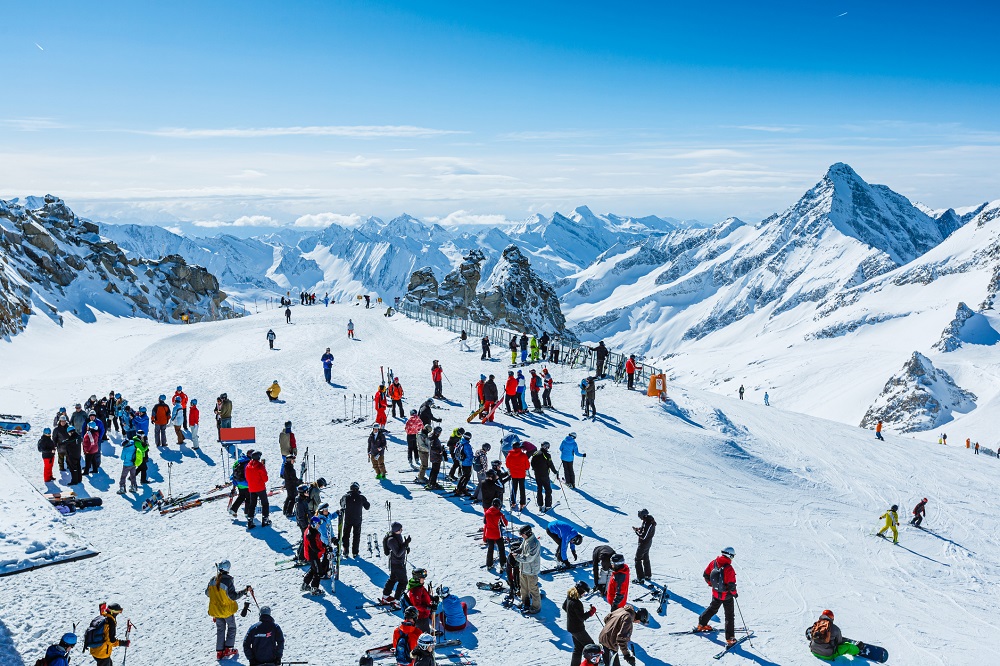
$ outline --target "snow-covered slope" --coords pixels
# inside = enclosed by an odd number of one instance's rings
[[[284,420],[292,420],[301,447],[316,455],[316,471],[330,480],[332,504],[357,479],[371,502],[363,531],[384,534],[386,500],[412,540],[411,563],[429,569],[431,581],[477,600],[468,630],[457,635],[478,664],[548,665],[568,663],[570,643],[560,606],[574,575],[545,576],[542,614],[527,620],[497,605],[473,583],[493,578],[480,567],[486,555],[471,534],[482,522],[480,508],[406,484],[405,443],[399,421],[390,422],[389,481],[377,484],[365,454],[366,428],[332,423],[356,394],[370,394],[380,379],[379,366],[392,367],[407,388],[407,409],[431,393],[430,360],[440,359],[452,384],[445,387],[455,402],[466,403],[471,381],[501,366],[459,351],[452,334],[399,317],[388,319],[374,310],[340,305],[293,309],[293,326],[276,311],[238,320],[173,327],[100,317],[97,325],[68,324],[62,331],[42,319],[0,350],[6,380],[0,388],[0,404],[43,423],[60,404],[113,387],[136,404],[150,404],[157,394],[180,384],[203,404],[202,450],[175,447],[153,454],[152,486],[136,497],[109,496],[107,476],[85,480],[84,490],[107,497],[102,510],[77,513],[72,520],[102,554],[84,562],[25,573],[0,589],[5,624],[27,664],[73,620],[86,623],[100,601],[117,601],[140,630],[127,656],[130,666],[214,664],[214,639],[204,589],[217,561],[229,558],[237,585],[253,584],[258,602],[270,605],[287,638],[284,659],[352,665],[364,648],[386,643],[400,618],[355,607],[378,594],[385,579],[385,558],[370,558],[362,540],[362,558],[345,562],[336,593],[317,599],[300,595],[301,572],[273,570],[298,538],[292,523],[277,515],[272,528],[247,531],[216,502],[169,518],[136,510],[152,489],[164,487],[170,462],[174,492],[205,491],[224,477],[220,452],[211,442],[210,404],[222,390],[234,400],[234,425],[254,425],[273,480],[277,478],[277,435]],[[571,429],[588,455],[578,481],[547,518],[527,510],[514,524],[531,523],[541,536],[544,562],[552,562],[552,543],[543,533],[546,520],[557,517],[578,524],[585,537],[580,556],[607,542],[631,559],[637,510],[646,506],[659,522],[652,554],[654,575],[671,589],[667,614],[634,631],[639,664],[701,665],[720,649],[718,638],[667,635],[691,627],[711,596],[700,573],[723,546],[734,546],[742,615],[758,636],[726,660],[763,664],[813,664],[801,632],[827,607],[834,610],[845,635],[887,647],[893,664],[987,664],[992,658],[1000,562],[1000,519],[993,507],[997,460],[890,434],[877,443],[870,431],[670,383],[671,409],[613,384],[597,392],[600,419],[579,421],[575,384],[582,374],[558,367],[553,401],[558,411],[514,421],[500,416],[503,426],[533,441],[559,442]],[[888,504],[899,503],[903,520],[914,501],[929,497],[927,532],[903,527],[898,547],[871,536]],[[10,453],[13,464],[37,480],[38,456],[29,443]],[[467,403],[438,411],[446,430],[466,424]],[[319,354],[329,345],[336,355],[332,387],[323,383]],[[498,442],[502,428],[474,424],[473,443]],[[268,404],[261,390],[275,378],[282,382],[284,404]],[[104,360],[92,368],[60,361],[85,351]],[[270,326],[278,332],[277,351],[269,351],[263,335]],[[355,321],[359,342],[342,335],[348,316]],[[107,455],[105,473],[116,478],[120,463]],[[254,614],[237,620],[241,640]],[[603,618],[608,605],[594,598]]]

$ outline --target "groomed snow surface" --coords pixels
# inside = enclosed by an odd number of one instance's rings
[[[354,608],[381,593],[387,558],[370,558],[363,539],[361,560],[345,560],[336,592],[317,599],[300,594],[301,570],[274,571],[299,539],[294,524],[280,515],[280,495],[272,498],[274,526],[247,531],[217,502],[169,517],[142,513],[138,506],[155,488],[165,490],[169,461],[174,492],[205,491],[228,475],[212,437],[213,398],[225,390],[234,402],[234,426],[255,426],[274,486],[279,484],[277,436],[284,421],[292,420],[300,449],[317,455],[317,471],[332,483],[325,496],[333,505],[356,479],[372,504],[363,531],[385,534],[385,500],[412,539],[412,563],[428,569],[431,581],[478,600],[461,640],[478,664],[569,664],[571,643],[560,607],[574,575],[543,576],[543,611],[530,620],[495,604],[474,582],[494,580],[483,568],[485,553],[469,534],[481,525],[481,508],[408,485],[402,423],[390,421],[389,480],[378,484],[367,460],[365,427],[330,424],[353,394],[371,394],[380,380],[379,366],[392,367],[406,388],[408,410],[431,393],[430,361],[440,359],[446,372],[445,393],[463,404],[439,412],[446,430],[465,424],[471,383],[483,372],[506,376],[507,365],[460,352],[452,334],[395,316],[348,305],[293,307],[292,326],[275,310],[241,320],[182,326],[101,317],[90,326],[68,319],[63,330],[38,317],[24,334],[0,348],[2,411],[25,414],[38,429],[60,408],[114,388],[137,407],[180,385],[202,404],[203,448],[154,452],[149,485],[140,496],[114,496],[120,464],[112,451],[103,459],[106,474],[85,480],[78,492],[105,496],[104,508],[82,511],[67,519],[101,554],[95,558],[20,574],[0,582],[3,622],[23,660],[4,658],[4,666],[31,664],[76,621],[80,632],[103,601],[118,601],[137,627],[128,665],[214,664],[214,626],[208,617],[204,590],[217,562],[229,558],[238,587],[250,583],[286,634],[285,658],[317,664],[354,665],[365,648],[387,643],[400,617]],[[612,384],[597,392],[598,421],[579,421],[578,372],[559,367],[553,401],[560,412],[503,423],[531,441],[557,443],[574,430],[587,457],[579,488],[545,517],[526,511],[522,521],[537,525],[545,564],[554,563],[544,524],[559,517],[579,525],[586,537],[580,557],[606,541],[632,559],[637,510],[648,507],[659,523],[652,553],[654,576],[670,587],[669,613],[634,631],[635,650],[640,664],[707,664],[720,649],[721,637],[666,635],[693,626],[711,595],[700,574],[725,545],[734,547],[742,613],[758,636],[723,659],[726,663],[814,664],[802,633],[825,607],[833,610],[846,636],[885,646],[894,664],[986,664],[995,661],[1000,545],[994,481],[1000,462],[959,449],[890,436],[883,443],[859,428],[671,385],[672,409]],[[41,489],[41,463],[32,438],[6,454],[11,463]],[[884,510],[898,502],[903,525],[898,546],[872,536]],[[928,532],[905,526],[912,505],[928,496]],[[336,356],[332,387],[324,384],[319,356],[328,345]],[[501,427],[476,425],[473,443],[500,442]],[[284,404],[268,404],[263,388],[278,378]],[[264,337],[270,326],[277,332],[277,350],[269,351]],[[358,341],[346,339],[347,317],[355,321]],[[256,615],[238,619],[240,641]],[[596,638],[601,626],[591,619],[590,634]],[[602,619],[608,605],[595,598]]]

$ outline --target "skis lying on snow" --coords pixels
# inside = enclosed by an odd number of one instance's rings
[[[703,634],[713,635],[718,633],[719,629],[715,628],[711,631],[700,631],[696,628],[684,631],[670,632],[666,635],[676,636],[680,635]],[[746,633],[748,630],[744,627],[733,628],[735,633]]]
[[[477,582],[476,585],[478,589],[490,591],[496,594],[502,593],[507,591],[507,589],[503,582],[499,581],[495,581],[493,582]]]
[[[389,602],[373,601],[364,603],[356,606],[356,609],[373,608],[390,608],[394,611],[400,610],[401,606],[396,600]]]
[[[206,503],[229,498],[230,492],[218,495],[195,499],[161,509],[159,513],[163,515],[171,514],[200,506]]]
[[[719,653],[712,657],[717,660],[720,659],[728,653],[739,645],[746,641],[751,639],[755,634],[751,631],[744,636],[736,640],[736,642],[728,646],[723,650]]]
[[[389,644],[369,649],[365,651],[365,655],[374,659],[378,659],[390,657],[395,654],[395,647],[391,644]],[[451,639],[442,641],[436,643],[435,647],[435,651],[439,650],[443,648],[461,646],[461,641],[458,639]]]
[[[635,584],[647,588],[653,594],[652,601],[658,602],[657,613],[660,615],[666,615],[667,602],[670,597],[669,593],[665,585],[650,580],[646,580],[641,582],[635,580]]]
[[[567,566],[563,566],[540,570],[539,575],[544,575],[558,573],[568,571],[579,568],[587,567],[592,565],[592,562],[588,561],[581,561]]]

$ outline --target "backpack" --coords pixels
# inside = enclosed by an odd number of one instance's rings
[[[385,536],[382,541],[383,551],[386,556],[390,555],[390,550],[388,542],[393,533],[389,532]]]
[[[823,644],[830,642],[830,627],[831,623],[829,619],[821,618],[813,625],[810,631],[810,637],[814,642]]]
[[[396,659],[397,663],[410,663],[409,652],[410,654],[409,645],[409,638],[407,634],[403,633],[394,647]]]
[[[107,618],[102,615],[93,619],[84,634],[84,648],[88,649],[101,647],[105,641],[104,631]]]
[[[456,445],[454,451],[454,457],[455,461],[460,463],[465,461],[465,446],[461,439]]]
[[[237,461],[233,467],[233,479],[235,482],[244,483],[246,482],[245,471],[245,467],[247,463],[244,461]]]
[[[711,587],[720,594],[724,594],[725,592],[724,572],[727,565],[720,567],[716,563],[709,576]]]

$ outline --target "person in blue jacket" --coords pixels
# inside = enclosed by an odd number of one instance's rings
[[[579,451],[576,439],[576,432],[570,432],[560,445],[559,450],[564,472],[563,477],[565,485],[571,489],[575,487],[575,475],[573,467],[574,458],[576,456],[585,458],[587,454]]]
[[[119,487],[118,494],[123,495],[126,493],[125,482],[127,477],[129,480],[129,489],[132,493],[137,491],[136,476],[137,471],[135,463],[136,461],[136,448],[132,440],[124,440],[122,443],[122,451],[120,456],[123,465],[119,483]]]
[[[548,535],[557,543],[557,559],[560,566],[568,566],[571,564],[568,558],[567,549],[571,551],[574,561],[578,559],[576,551],[576,546],[581,544],[583,540],[583,536],[579,533],[575,527],[563,521],[557,520],[550,522],[546,530]]]
[[[250,627],[243,641],[244,656],[248,659],[250,666],[276,665],[281,663],[283,654],[285,640],[282,631],[271,616],[271,610],[269,606],[260,607],[260,621]]]
[[[138,413],[132,418],[132,426],[135,431],[141,430],[145,433],[149,433],[149,428],[150,422],[145,406],[139,408]],[[144,440],[146,441],[146,435],[143,436]]]
[[[61,638],[60,643],[49,646],[45,654],[44,663],[48,666],[69,666],[70,656],[69,654],[77,643],[77,636],[73,633],[66,633]]]
[[[335,358],[328,347],[325,352],[321,357],[324,373],[326,383],[331,383],[332,375],[332,366]]]
[[[466,489],[471,478],[474,454],[471,442],[472,435],[471,432],[465,432],[456,447],[455,455],[456,459],[461,458],[461,476],[455,490],[454,495],[459,496],[472,494]]]
[[[117,415],[124,439],[133,439],[135,432],[133,422],[132,411],[128,406],[128,401],[122,400],[119,405]]]
[[[445,631],[452,632],[456,632],[464,630],[467,625],[467,620],[468,608],[466,603],[462,601],[456,596],[450,593],[450,589],[446,586],[439,587],[439,595],[441,599],[438,605],[437,616],[441,622]]]

